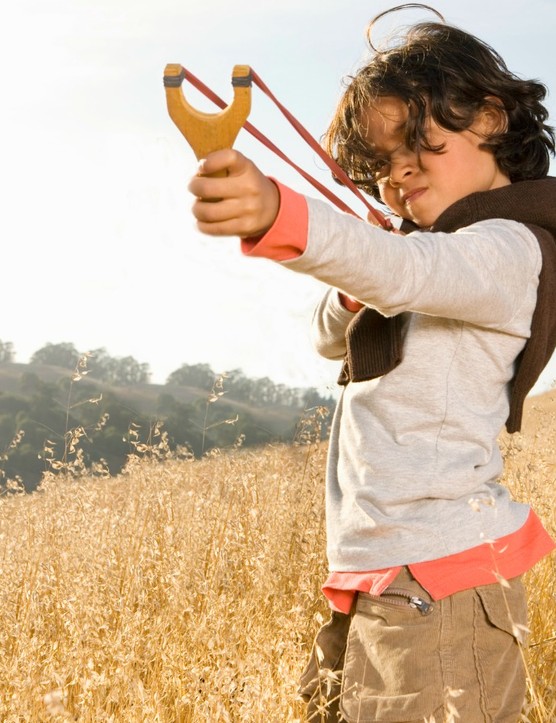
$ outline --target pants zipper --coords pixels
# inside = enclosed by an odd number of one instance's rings
[[[406,590],[395,588],[388,588],[381,596],[367,594],[368,597],[382,603],[388,603],[396,606],[403,607],[409,606],[418,610],[423,615],[428,615],[433,611],[434,605],[420,597],[412,594]],[[397,599],[395,598],[402,598],[404,601]]]

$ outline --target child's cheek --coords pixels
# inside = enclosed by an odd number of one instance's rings
[[[407,210],[399,201],[397,191],[391,187],[388,183],[380,183],[379,186],[380,197],[384,204],[387,205],[390,210],[400,217],[410,220]]]

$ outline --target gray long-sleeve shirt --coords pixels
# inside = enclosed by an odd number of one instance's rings
[[[503,468],[497,440],[509,410],[509,388],[516,358],[529,336],[542,260],[535,234],[518,222],[494,219],[477,223],[450,234],[418,232],[402,238],[335,212],[326,204],[308,199],[309,225],[307,248],[300,257],[282,263],[291,269],[314,276],[332,286],[315,312],[313,327],[314,345],[323,356],[339,360],[345,353],[344,331],[354,315],[339,303],[338,289],[387,316],[403,313],[403,360],[397,368],[380,379],[349,384],[342,392],[332,425],[327,474],[327,535],[330,570],[368,570],[435,559],[453,554],[514,532],[525,523],[530,507],[512,501],[506,489],[497,482]]]

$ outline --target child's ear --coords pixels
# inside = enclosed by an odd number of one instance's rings
[[[485,138],[489,138],[506,132],[508,125],[508,117],[501,101],[494,96],[487,96],[484,100],[484,104],[477,114],[473,124],[474,130]]]

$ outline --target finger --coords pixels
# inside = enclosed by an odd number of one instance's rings
[[[227,216],[221,219],[212,219],[209,215],[209,220],[197,220],[197,228],[201,233],[213,236],[232,236],[246,238],[252,236],[260,236],[257,228],[254,224],[251,219],[240,216],[235,217],[231,216]]]
[[[210,154],[199,162],[198,173],[189,183],[188,190],[196,196],[202,198],[230,198],[239,193],[252,192],[256,190],[252,185],[257,173],[260,174],[251,161],[232,149],[225,149]],[[241,187],[234,183],[233,178],[241,181]],[[251,186],[244,184],[250,180]]]
[[[212,235],[225,235],[228,230],[227,224],[235,219],[237,215],[233,208],[234,202],[227,199],[220,198],[213,201],[210,196],[198,196],[193,202],[191,206],[191,210],[196,222],[197,227],[201,232]],[[197,184],[193,183],[191,184],[195,189],[195,193],[205,193],[207,184]]]
[[[234,220],[227,220],[222,222],[212,223],[208,223],[197,221],[196,227],[203,234],[215,237],[228,236],[237,236],[242,234],[237,232]]]
[[[210,199],[204,198],[197,198],[192,205],[192,211],[196,220],[207,224],[219,223],[230,219],[238,218],[237,207],[237,203],[233,200],[225,199],[221,199],[214,203]]]
[[[218,177],[195,176],[188,185],[188,190],[195,196],[200,199],[220,199],[233,197],[235,191],[226,178]]]
[[[216,203],[199,199],[193,205],[193,214],[197,222],[197,228],[204,233],[212,235],[230,235],[246,237],[261,234],[259,216],[255,213],[251,213],[247,207],[236,199],[222,200]]]
[[[232,149],[223,149],[208,154],[206,158],[199,161],[198,172],[201,175],[205,175],[210,176],[218,173],[222,175],[226,175],[235,174],[242,171],[248,160],[240,153]]]

